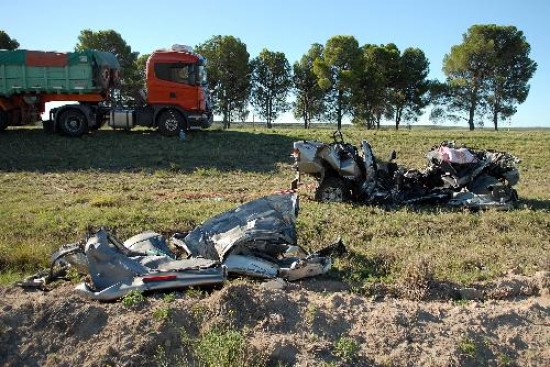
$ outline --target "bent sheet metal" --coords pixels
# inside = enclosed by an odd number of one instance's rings
[[[176,233],[171,239],[173,251],[163,235],[151,231],[143,232],[121,242],[107,230],[101,229],[94,233],[84,242],[62,246],[52,257],[52,266],[48,275],[32,276],[20,285],[43,287],[47,282],[56,278],[54,268],[74,267],[79,273],[89,275],[89,281],[79,284],[76,289],[79,294],[92,299],[107,301],[120,298],[132,291],[148,291],[172,289],[184,287],[221,284],[228,276],[246,276],[265,279],[282,278],[291,281],[326,273],[332,266],[331,256],[343,253],[345,248],[341,240],[315,253],[309,253],[297,245],[296,218],[298,211],[298,198],[296,192],[285,192],[264,197],[244,204],[234,209],[211,218],[187,234]],[[176,253],[185,253],[179,259]]]

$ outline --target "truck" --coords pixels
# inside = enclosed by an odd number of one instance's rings
[[[0,132],[10,126],[24,125],[39,122],[48,102],[58,102],[62,105],[49,110],[49,120],[43,121],[45,129],[72,137],[79,137],[108,123],[112,128],[129,130],[136,126],[156,128],[163,136],[174,136],[193,129],[208,128],[212,122],[212,107],[207,86],[206,59],[187,46],[175,45],[170,48],[154,51],[147,60],[145,71],[145,89],[140,92],[142,103],[130,108],[120,99],[121,68],[116,56],[109,52],[90,50],[64,53],[47,51],[19,50],[0,50]]]

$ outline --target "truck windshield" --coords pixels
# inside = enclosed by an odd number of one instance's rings
[[[194,73],[195,73],[195,68],[193,64],[179,63],[158,63],[154,65],[155,75],[158,79],[174,82],[182,84],[194,85],[196,77]]]

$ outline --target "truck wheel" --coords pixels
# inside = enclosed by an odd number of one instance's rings
[[[63,134],[72,137],[80,137],[88,131],[88,123],[85,115],[79,110],[72,109],[66,111],[61,114],[58,120],[59,127]]]
[[[6,129],[8,125],[8,115],[6,111],[0,110],[0,131],[2,131]]]
[[[335,177],[326,177],[319,185],[315,193],[315,200],[322,202],[340,202],[349,201],[351,198],[351,191],[349,187],[343,179]]]
[[[177,136],[181,128],[185,130],[184,124],[184,120],[180,113],[174,110],[169,110],[162,112],[158,118],[157,123],[159,131],[163,136]]]

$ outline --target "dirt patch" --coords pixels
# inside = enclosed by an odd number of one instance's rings
[[[84,300],[73,293],[74,284],[62,283],[49,292],[32,291],[15,288],[0,288],[0,365],[15,366],[143,366],[193,363],[191,345],[186,340],[199,338],[210,330],[235,330],[245,337],[248,348],[261,358],[261,365],[306,366],[330,365],[343,366],[444,366],[449,365],[476,366],[480,365],[503,366],[517,365],[550,366],[550,274],[542,272],[531,278],[512,274],[498,281],[480,285],[471,292],[480,299],[464,300],[436,299],[436,290],[419,301],[398,295],[408,295],[410,290],[389,293],[376,297],[352,293],[345,284],[330,279],[313,279],[287,285],[282,289],[265,288],[261,282],[234,280],[220,288],[206,292],[176,292],[170,297],[160,294],[149,295],[140,303],[130,306],[121,302],[103,303]]]

